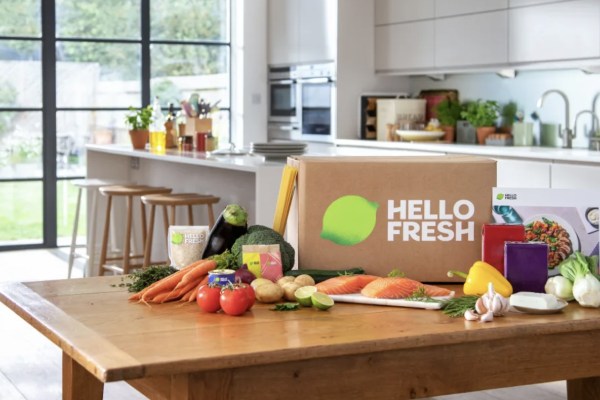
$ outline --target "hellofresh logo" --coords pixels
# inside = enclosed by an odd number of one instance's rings
[[[496,200],[503,200],[504,198],[504,194],[500,193],[501,194],[497,194],[496,198],[498,199]]]
[[[360,196],[351,195],[339,198],[330,204],[325,213],[323,219],[323,228],[320,237],[342,246],[351,246],[362,242],[368,238],[374,230],[376,223],[376,215],[379,204],[368,200]]]

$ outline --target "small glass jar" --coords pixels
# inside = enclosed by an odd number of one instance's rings
[[[179,151],[193,151],[193,137],[191,136],[180,136],[178,139],[178,147]]]

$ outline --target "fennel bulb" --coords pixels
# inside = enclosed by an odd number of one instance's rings
[[[575,298],[581,306],[586,307],[596,308],[600,307],[600,281],[595,276],[589,273],[583,276],[581,275],[576,278],[573,288],[573,293]]]
[[[573,283],[568,279],[560,275],[549,278],[545,286],[545,290],[547,294],[552,294],[558,298],[564,300],[568,301],[573,299]]]

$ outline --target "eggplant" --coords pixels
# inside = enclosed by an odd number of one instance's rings
[[[221,254],[232,247],[236,240],[243,235],[247,233],[248,228],[247,223],[248,216],[244,208],[238,205],[228,205],[221,214],[209,234],[207,240],[206,245],[203,251],[202,260],[211,256]]]

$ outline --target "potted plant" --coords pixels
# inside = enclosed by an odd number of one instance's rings
[[[441,124],[440,128],[444,131],[443,141],[454,142],[456,121],[461,118],[462,107],[458,101],[447,98],[439,103],[437,106],[432,108]]]
[[[129,107],[130,113],[126,116],[125,120],[129,128],[129,132],[132,144],[134,149],[144,149],[149,138],[149,127],[151,123],[151,118],[153,110],[150,105],[137,111],[134,107]]]
[[[472,126],[476,128],[478,143],[481,145],[485,145],[485,139],[496,131],[495,124],[499,114],[500,107],[496,101],[482,101],[481,99],[476,102],[471,103],[467,106],[466,110],[461,112],[461,116],[467,120]]]
[[[518,109],[516,102],[511,101],[503,106],[500,114],[502,118],[501,127],[499,130],[502,133],[512,134],[513,126]]]

